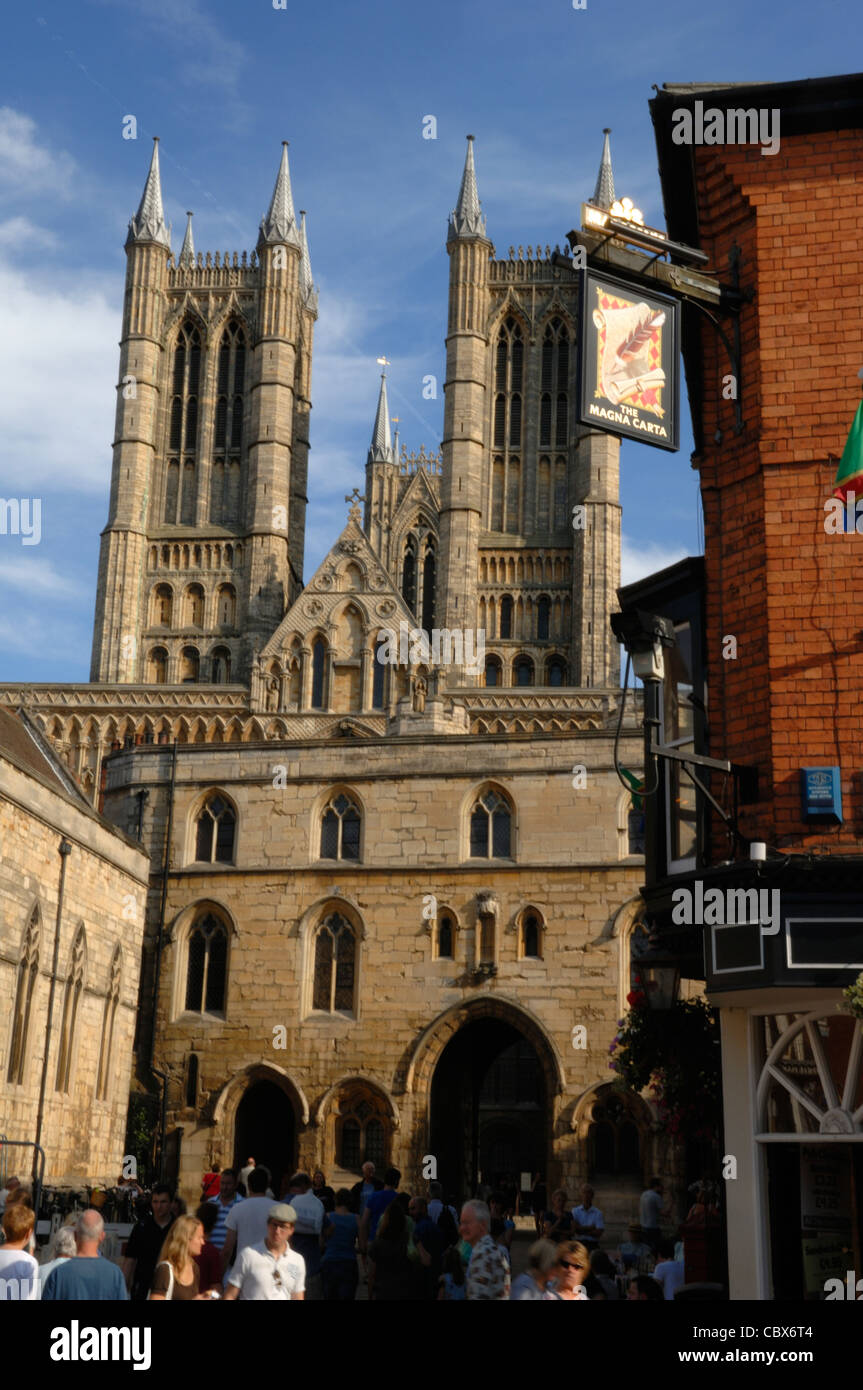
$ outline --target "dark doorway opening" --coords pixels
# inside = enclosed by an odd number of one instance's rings
[[[282,1088],[272,1081],[261,1080],[251,1084],[238,1105],[235,1127],[234,1161],[237,1169],[244,1166],[249,1156],[254,1157],[257,1165],[265,1165],[272,1177],[272,1189],[277,1198],[281,1194],[282,1180],[293,1175],[296,1159],[295,1115],[290,1100]]]
[[[546,1171],[548,1146],[548,1105],[543,1069],[536,1051],[515,1026],[497,1019],[482,1019],[467,1024],[448,1042],[437,1064],[431,1086],[430,1152],[437,1158],[438,1176],[448,1193],[462,1200],[475,1194],[480,1185],[509,1189],[522,1187],[522,1175]]]

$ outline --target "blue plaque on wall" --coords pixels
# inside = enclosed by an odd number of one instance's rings
[[[801,787],[804,818],[828,818],[839,822],[843,821],[842,810],[840,771],[838,766],[812,767],[801,769]]]

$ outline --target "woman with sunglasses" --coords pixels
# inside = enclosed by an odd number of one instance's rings
[[[551,1281],[543,1296],[545,1300],[580,1301],[589,1301],[583,1284],[590,1268],[590,1259],[587,1249],[579,1242],[567,1241],[558,1245],[556,1263],[551,1272]]]

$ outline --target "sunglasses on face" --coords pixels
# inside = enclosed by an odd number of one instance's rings
[[[558,1262],[562,1269],[569,1270],[579,1270],[584,1268],[582,1265],[573,1263],[563,1260]]]

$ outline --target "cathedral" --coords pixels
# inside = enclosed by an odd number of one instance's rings
[[[456,1196],[505,1178],[529,1187],[535,1173],[569,1190],[589,1176],[625,1224],[647,1171],[675,1175],[677,1159],[646,1100],[609,1085],[608,1052],[630,988],[631,959],[642,941],[640,816],[616,775],[614,743],[621,711],[619,650],[609,624],[620,579],[619,439],[578,424],[576,404],[580,276],[547,246],[494,251],[481,205],[471,136],[445,245],[449,263],[443,438],[439,448],[405,448],[391,429],[384,367],[366,462],[340,534],[314,573],[304,580],[304,535],[310,466],[313,337],[318,308],[305,222],[295,211],[286,144],[254,251],[196,252],[190,217],[179,255],[173,255],[162,200],[157,142],[128,240],[111,491],[101,545],[90,684],[0,687],[0,703],[26,711],[95,805],[150,856],[136,1040],[137,1087],[160,1091],[162,1160],[187,1199],[197,1197],[204,1169],[255,1155],[279,1181],[298,1165],[347,1177],[367,1158],[402,1169],[407,1186],[436,1174]],[[632,699],[619,732],[619,762],[639,766],[642,735]],[[593,202],[609,207],[615,195],[607,134]]]

